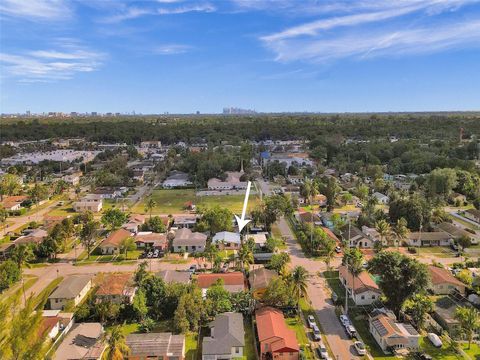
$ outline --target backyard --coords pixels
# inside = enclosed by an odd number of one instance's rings
[[[244,195],[232,195],[210,196],[196,196],[194,189],[174,189],[172,190],[153,190],[151,196],[155,200],[156,204],[155,208],[151,209],[153,214],[176,214],[185,212],[185,204],[190,201],[197,206],[210,207],[217,205],[228,208],[235,213],[240,213],[242,210],[244,199]],[[137,213],[146,213],[145,208],[146,198],[132,207],[132,212]],[[249,208],[254,208],[259,202],[257,195],[251,195],[249,201]]]

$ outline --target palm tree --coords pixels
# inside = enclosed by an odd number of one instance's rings
[[[12,252],[12,258],[17,264],[20,269],[23,265],[30,263],[34,258],[34,255],[33,250],[31,246],[27,244],[21,244],[19,245],[14,247],[13,251]]]
[[[145,205],[145,209],[150,215],[150,221],[152,217],[152,212],[153,208],[155,208],[157,204],[155,200],[150,196],[147,201]]]
[[[324,252],[325,262],[327,267],[327,271],[330,271],[330,266],[331,262],[335,255],[335,253],[336,243],[334,239],[329,238],[324,241],[323,246],[324,247],[323,252]]]
[[[128,237],[124,239],[123,239],[120,246],[123,251],[124,251],[125,255],[125,259],[128,259],[128,251],[132,251],[136,249],[136,246],[135,241],[133,237]]]
[[[248,243],[242,243],[241,247],[238,252],[238,261],[240,266],[245,273],[245,270],[249,268],[250,264],[253,264],[254,260],[253,253],[251,249],[248,245]]]
[[[125,358],[123,357],[130,353],[130,349],[128,347],[125,342],[125,336],[120,326],[114,326],[108,331],[106,335],[107,339],[107,346],[108,344],[106,358],[108,360],[121,360]]]
[[[408,237],[409,231],[408,226],[407,228],[407,223],[406,219],[402,217],[402,218],[398,219],[396,224],[395,225],[392,230],[396,238],[396,243],[398,249],[399,243],[401,243]]]
[[[380,240],[382,244],[383,244],[385,240],[388,244],[391,233],[391,227],[389,223],[385,220],[384,219],[377,221],[375,224],[375,228],[377,232],[378,232],[380,236]]]
[[[455,319],[459,320],[461,331],[468,339],[468,349],[470,349],[471,343],[474,335],[480,328],[480,312],[476,309],[472,307],[460,307],[456,309],[455,315]]]
[[[291,273],[287,276],[287,281],[289,284],[294,298],[297,306],[301,298],[305,296],[307,292],[309,273],[304,267],[300,266],[295,266]]]
[[[351,273],[352,277],[352,296],[355,300],[355,279],[364,269],[363,265],[364,263],[364,256],[362,252],[357,248],[355,248],[345,252],[344,258],[344,262],[347,266],[347,270]],[[348,304],[348,297],[345,302]],[[347,306],[346,312],[348,312],[348,308]]]

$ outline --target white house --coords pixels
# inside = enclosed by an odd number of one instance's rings
[[[224,231],[216,234],[212,239],[212,244],[218,245],[220,249],[226,249],[237,250],[240,248],[241,244],[240,234],[238,233]]]
[[[197,232],[193,232],[188,228],[183,228],[176,231],[175,236],[172,243],[174,252],[185,252],[189,253],[202,252],[205,250],[206,245],[207,235]]]
[[[373,197],[377,199],[378,203],[381,204],[386,205],[389,201],[390,200],[388,196],[378,192],[374,192],[372,195]]]
[[[73,205],[73,209],[77,212],[83,212],[90,211],[96,213],[101,211],[103,207],[103,200],[101,199],[94,199],[86,197],[78,201],[74,202]]]
[[[166,188],[170,188],[185,187],[193,185],[193,184],[189,179],[188,174],[181,172],[177,171],[173,171],[170,175],[163,183],[163,187]]]
[[[342,283],[347,289],[347,291],[350,297],[355,303],[357,305],[370,305],[379,299],[381,295],[381,291],[378,286],[367,271],[363,271],[358,275],[354,277],[349,270],[348,271],[346,266],[339,266],[339,278]]]
[[[419,247],[428,246],[450,246],[453,242],[453,237],[449,233],[442,231],[436,232],[413,232],[409,233],[408,237],[406,240],[409,246]]]
[[[53,310],[62,310],[66,306],[68,302],[72,301],[75,306],[79,304],[87,294],[91,288],[92,284],[92,275],[71,275],[62,281],[56,289],[49,297],[50,308]]]
[[[412,325],[404,323],[399,323],[387,315],[382,313],[378,313],[369,317],[369,328],[370,332],[380,347],[385,352],[392,348],[398,350],[403,349],[414,350],[418,349],[420,336]]]

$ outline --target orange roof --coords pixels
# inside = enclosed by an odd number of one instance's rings
[[[38,330],[38,336],[41,337],[45,336],[48,333],[57,325],[60,320],[60,318],[56,316],[51,316],[53,317],[43,317]]]
[[[112,245],[115,246],[120,246],[121,242],[132,235],[131,232],[128,231],[124,229],[121,229],[114,231],[102,242],[100,246]]]
[[[452,284],[452,285],[465,287],[465,284],[464,284],[456,278],[446,269],[430,265],[429,267],[429,271],[431,276],[433,286],[434,285],[436,285],[446,283]]]
[[[256,323],[259,341],[262,342],[272,339],[271,346],[271,352],[299,352],[299,346],[296,337],[295,332],[287,327],[285,321],[283,314],[280,310],[270,307],[264,307],[257,311],[256,312]]]
[[[199,274],[197,278],[197,283],[199,287],[203,289],[208,288],[216,282],[217,280],[222,279],[225,285],[245,285],[245,279],[243,273],[239,272],[233,272],[229,273],[217,273]]]
[[[131,285],[132,274],[128,273],[124,274],[110,274],[106,276],[100,285],[95,295],[123,295],[125,288]]]
[[[28,197],[26,196],[8,196],[3,199],[2,204],[4,207],[8,209],[28,199]]]
[[[362,271],[359,275],[355,277],[355,287],[354,289],[355,293],[359,293],[364,292],[369,290],[373,291],[380,292],[380,290],[378,286],[375,282],[371,277],[367,271]],[[353,284],[353,277],[350,271],[347,270],[346,266],[339,266],[339,273],[342,278],[346,279],[349,288],[352,288]]]
[[[321,226],[323,227],[321,227],[322,229],[327,235],[328,236],[332,239],[336,241],[338,243],[340,243],[340,241],[336,235],[329,229],[326,227]]]

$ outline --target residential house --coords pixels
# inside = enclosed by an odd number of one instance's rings
[[[21,209],[21,204],[29,198],[26,196],[8,196],[3,198],[3,200],[0,205],[6,210],[9,211],[17,211]]]
[[[258,267],[258,268],[251,270],[249,274],[249,282],[253,297],[258,300],[262,299],[263,295],[271,281],[279,275],[275,272],[277,271],[267,269],[263,267]]]
[[[317,205],[321,207],[323,207],[327,205],[327,198],[325,195],[321,194],[316,194],[311,200],[311,204],[313,205]]]
[[[252,233],[245,235],[244,236],[244,240],[247,241],[252,238],[255,244],[255,248],[258,250],[264,249],[266,245],[267,241],[268,232],[260,232],[256,233]]]
[[[388,203],[390,199],[388,196],[378,192],[374,192],[372,195],[372,197],[373,197],[377,200],[378,204],[380,204],[384,205],[388,204]]]
[[[212,244],[217,245],[218,245],[219,249],[223,250],[226,249],[233,250],[237,250],[240,248],[241,244],[240,234],[238,233],[231,232],[225,231],[221,231],[223,232],[218,232],[212,239]]]
[[[307,224],[316,226],[320,226],[322,225],[322,221],[319,215],[318,214],[314,214],[310,212],[302,212],[304,213],[300,213],[297,215],[297,219],[304,224]]]
[[[371,276],[367,271],[363,271],[358,275],[354,277],[350,271],[348,271],[347,267],[343,265],[339,267],[339,278],[341,282],[347,289],[349,295],[356,305],[370,305],[376,302],[382,294],[380,289]]]
[[[142,183],[144,182],[145,174],[144,170],[140,169],[134,169],[133,172],[133,179],[140,183]]]
[[[382,350],[386,352],[394,351],[403,349],[416,350],[419,348],[419,341],[421,337],[412,325],[398,322],[393,318],[383,313],[374,312],[373,315],[369,315],[369,328],[370,332]]]
[[[171,188],[185,187],[192,186],[193,184],[189,179],[189,178],[188,174],[178,171],[172,171],[169,176],[163,183],[163,187],[168,189]]]
[[[79,172],[74,172],[76,173],[69,174],[62,176],[62,180],[69,184],[73,186],[77,186],[80,182],[81,173]]]
[[[450,201],[456,206],[463,206],[466,204],[467,200],[465,195],[455,192],[453,192],[449,197]]]
[[[437,225],[436,224],[436,229],[442,231],[443,231],[451,235],[454,241],[455,240],[463,236],[469,237],[471,239],[471,243],[474,244],[478,244],[479,242],[479,236],[471,233],[467,231],[460,227],[448,222],[444,222]]]
[[[101,211],[103,207],[103,199],[99,196],[97,196],[93,194],[89,194],[78,201],[73,202],[73,207],[74,211],[79,212],[83,212],[90,211],[96,213]]]
[[[290,184],[297,185],[303,184],[304,180],[304,177],[300,175],[289,175],[288,174],[287,179]]]
[[[417,247],[432,246],[450,246],[453,242],[453,238],[449,233],[442,231],[435,232],[411,232],[408,234],[407,243],[411,246]]]
[[[155,333],[133,334],[129,334],[126,338],[126,345],[129,347],[130,351],[127,358],[129,360],[144,360],[148,359],[169,360],[183,360],[185,357],[185,334],[175,335],[169,332],[163,333]]]
[[[48,233],[47,231],[41,228],[36,228],[38,229],[28,230],[26,234],[19,237],[15,240],[12,242],[17,246],[23,244],[32,244],[37,245],[39,244],[47,237]]]
[[[132,303],[134,297],[137,289],[133,282],[132,273],[111,273],[106,275],[103,280],[100,284],[96,292],[95,296],[98,302],[104,301],[108,301],[119,304],[128,304]]]
[[[231,272],[227,273],[202,273],[198,274],[197,279],[197,286],[201,289],[203,294],[205,294],[209,287],[220,281],[222,282],[223,286],[227,291],[231,293],[235,293],[243,291],[246,287],[246,283],[244,275],[242,272]]]
[[[66,306],[68,302],[72,301],[75,306],[79,304],[85,297],[92,286],[92,275],[71,275],[64,279],[59,285],[53,293],[48,297],[50,306],[51,309],[55,310],[59,309],[62,310]]]
[[[247,188],[248,182],[239,180],[243,176],[243,172],[226,172],[227,176],[226,180],[224,181],[217,178],[212,178],[208,180],[207,186],[209,190],[216,190],[220,191],[225,190],[239,190]]]
[[[168,251],[168,240],[166,234],[162,233],[146,232],[139,232],[134,237],[137,248],[142,249],[156,249],[160,250],[160,252],[164,253]]]
[[[197,219],[198,218],[194,215],[178,215],[173,217],[173,227],[179,228],[192,228],[196,225]]]
[[[110,233],[108,237],[102,241],[102,242],[99,246],[102,254],[108,254],[112,255],[114,254],[118,255],[121,250],[122,242],[127,238],[132,236],[131,232],[124,229],[119,229]]]
[[[2,260],[6,260],[10,257],[15,245],[13,242],[9,242],[1,244],[0,245],[0,261]]]
[[[473,208],[465,211],[464,216],[469,219],[478,223],[480,223],[480,210],[474,209]]]
[[[145,216],[136,214],[131,216],[130,217],[127,223],[122,226],[122,228],[129,231],[134,234],[135,234],[139,231],[140,231],[141,226],[145,223]]]
[[[52,317],[42,317],[40,324],[40,326],[38,332],[38,337],[52,340],[53,339],[57,336],[60,331],[60,318],[55,316],[50,316]]]
[[[356,247],[359,248],[368,248],[370,249],[374,247],[375,241],[370,238],[366,235],[358,228],[350,225],[345,227],[341,233],[341,236],[344,241],[346,241],[350,248]]]
[[[102,358],[106,345],[103,340],[104,338],[104,331],[103,326],[99,323],[78,323],[73,326],[70,332],[66,335],[53,356],[53,360],[98,360]]]
[[[227,312],[216,316],[214,321],[210,323],[210,336],[204,336],[202,343],[202,360],[221,360],[242,358],[244,353],[245,339],[243,317],[241,313]]]
[[[205,250],[206,245],[207,235],[197,232],[193,232],[188,228],[182,228],[176,231],[175,236],[172,243],[174,252],[185,252],[189,253],[202,252]]]
[[[432,315],[433,319],[444,329],[448,332],[451,337],[457,338],[460,332],[460,322],[456,319],[455,314],[457,309],[462,306],[470,306],[468,302],[458,303],[448,296],[444,296],[437,299],[436,298],[434,311]]]
[[[120,189],[110,188],[96,188],[92,193],[99,196],[103,199],[114,199],[118,198],[122,196],[122,192]]]
[[[430,273],[431,279],[431,290],[434,294],[439,295],[446,295],[450,294],[455,291],[461,293],[459,294],[465,295],[466,285],[453,276],[449,270],[430,265],[428,268]]]
[[[45,228],[49,229],[56,225],[57,224],[63,221],[64,219],[71,218],[71,215],[65,215],[67,216],[61,215],[47,215],[43,216],[43,223]]]
[[[168,284],[174,283],[189,284],[191,281],[191,276],[190,272],[186,271],[168,270],[163,270],[157,273],[156,272],[156,276],[162,279],[165,283],[170,283]]]
[[[274,359],[281,360],[296,360],[300,359],[300,351],[296,336],[295,331],[287,327],[283,314],[280,310],[270,307],[264,307],[256,311],[255,317],[260,350],[260,360]]]
[[[379,241],[381,240],[380,234],[378,232],[375,228],[373,228],[363,225],[361,229],[362,233],[366,235],[373,243],[374,244]],[[385,239],[384,241],[384,245],[387,245]]]

